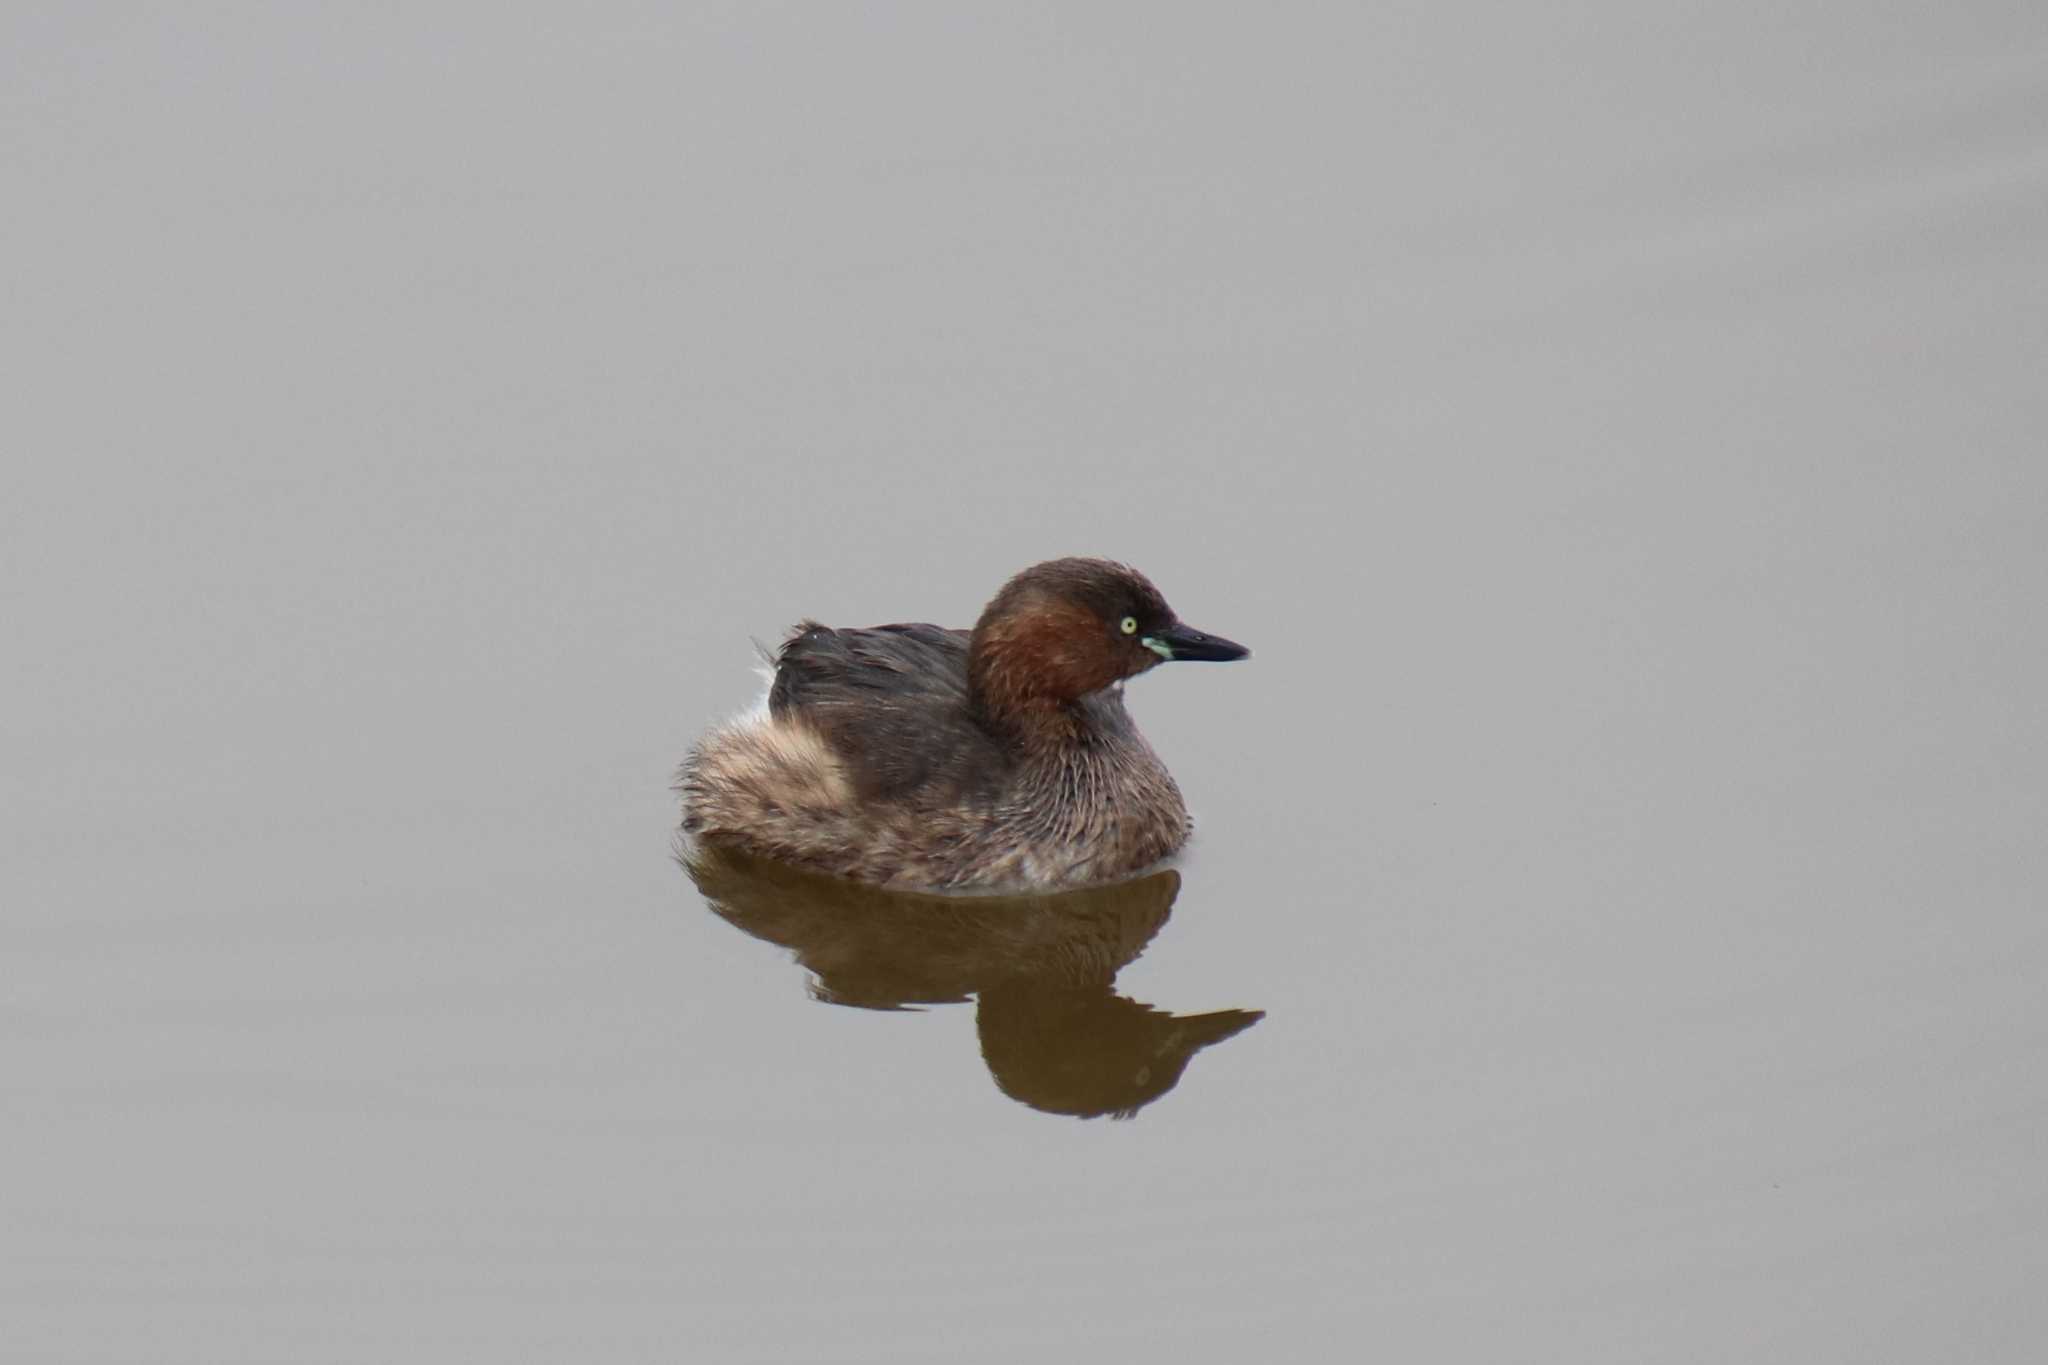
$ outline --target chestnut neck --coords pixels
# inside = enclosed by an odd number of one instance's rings
[[[1083,697],[1117,682],[1124,674],[1104,642],[1100,620],[1083,606],[1059,599],[1042,599],[986,611],[970,636],[967,665],[970,702],[983,722],[1003,737],[1028,748],[1071,741],[1083,723],[1075,705]]]

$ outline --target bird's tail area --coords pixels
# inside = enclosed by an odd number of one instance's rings
[[[771,856],[808,862],[829,851],[829,840],[844,837],[844,813],[851,804],[851,788],[840,765],[820,734],[800,722],[749,715],[710,732],[693,750],[678,774],[676,787],[683,804],[682,831],[687,838],[726,839]]]

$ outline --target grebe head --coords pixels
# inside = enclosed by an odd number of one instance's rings
[[[1040,563],[1015,575],[988,604],[972,633],[968,664],[970,683],[982,704],[998,712],[1036,702],[1071,702],[1169,661],[1231,661],[1248,656],[1246,647],[1183,624],[1150,581],[1130,567],[1102,559],[1068,558]]]

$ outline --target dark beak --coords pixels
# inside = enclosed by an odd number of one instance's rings
[[[1232,661],[1247,657],[1250,651],[1245,647],[1222,637],[1208,634],[1176,622],[1170,626],[1147,636],[1142,643],[1174,661]]]

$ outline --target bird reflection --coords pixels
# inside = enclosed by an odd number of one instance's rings
[[[895,892],[820,875],[725,848],[699,846],[684,862],[713,911],[743,932],[790,949],[812,976],[811,995],[830,1004],[883,1010],[975,1000],[982,1056],[1002,1093],[1034,1109],[1067,1116],[1128,1118],[1176,1086],[1195,1053],[1253,1026],[1264,1012],[1237,1009],[1178,1016],[1114,993],[1114,979],[1166,923],[1180,887],[1179,873],[1167,869],[1132,881],[1059,893],[964,897]]]

